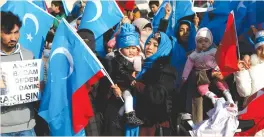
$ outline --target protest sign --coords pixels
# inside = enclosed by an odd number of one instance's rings
[[[3,106],[10,106],[18,104],[22,104],[32,102],[39,100],[40,95],[38,86],[40,82],[40,77],[41,59],[36,59],[34,60],[19,61],[9,62],[2,62],[0,65],[0,105]]]

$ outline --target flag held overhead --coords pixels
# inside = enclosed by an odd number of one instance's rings
[[[123,15],[116,2],[112,0],[107,0],[109,1],[103,0],[90,0],[92,1],[87,1],[86,5],[81,22],[79,29],[87,29],[91,30],[94,34],[96,39],[102,35],[104,33],[115,25],[120,22],[123,17]]]

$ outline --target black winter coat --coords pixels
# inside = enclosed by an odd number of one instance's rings
[[[111,78],[113,78],[114,83],[116,83],[121,89],[125,88],[129,88],[132,81],[136,79],[132,76],[132,74],[135,70],[134,71],[133,63],[130,62],[122,56],[119,52],[120,51],[116,51],[115,54],[115,56],[112,61],[112,69]]]
[[[172,92],[176,91],[176,69],[172,66],[170,65],[170,61],[169,57],[161,57],[154,62],[151,69],[149,69],[143,74],[142,79],[137,82],[142,82],[145,86],[144,90],[142,91],[138,91],[136,95],[136,112],[138,117],[144,121],[146,126],[147,125],[152,126],[152,125],[161,123],[169,120],[172,104],[171,100]]]

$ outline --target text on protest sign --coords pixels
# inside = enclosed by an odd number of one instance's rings
[[[3,106],[11,106],[13,105],[26,103],[33,102],[39,100],[39,88],[40,79],[41,59],[37,59],[33,60],[20,61],[8,62],[2,62],[0,66],[0,75],[1,73],[0,82],[0,105]]]

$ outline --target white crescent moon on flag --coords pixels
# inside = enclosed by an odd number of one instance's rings
[[[69,78],[73,71],[73,64],[74,66],[73,62],[73,58],[69,51],[65,48],[64,47],[60,47],[60,48],[55,49],[52,54],[50,60],[51,61],[54,55],[55,56],[57,54],[62,54],[66,56],[68,61],[70,65],[70,71],[66,77],[65,77],[61,79],[65,79]]]
[[[25,22],[27,18],[31,19],[34,23],[36,28],[35,36],[38,32],[39,28],[39,23],[37,19],[34,15],[30,13],[26,13],[23,18],[23,23],[25,26]]]
[[[100,1],[101,0],[92,0],[88,2],[93,2],[95,5],[97,10],[96,11],[96,16],[95,14],[94,18],[93,18],[90,20],[86,22],[92,22],[96,20],[101,16],[102,12],[102,5]]]

